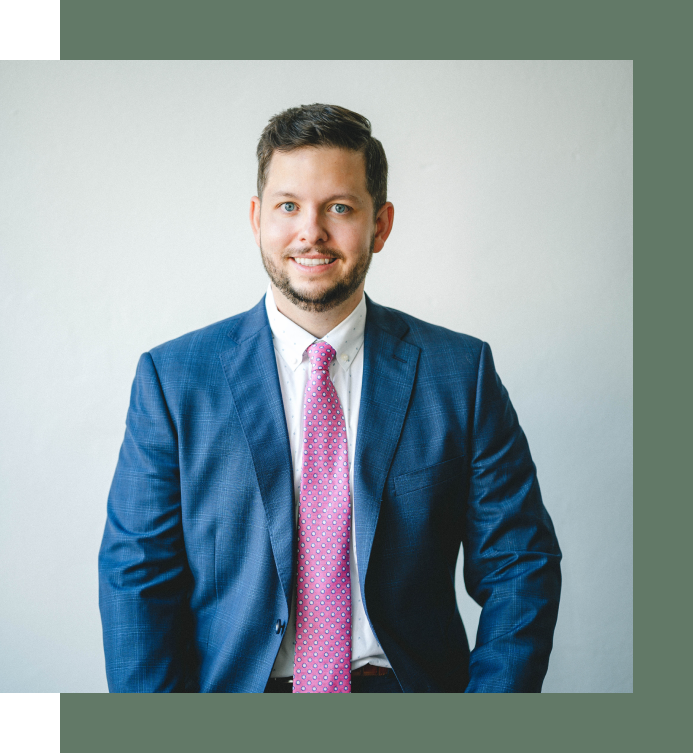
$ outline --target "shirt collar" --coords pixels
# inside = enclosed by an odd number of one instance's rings
[[[275,349],[294,372],[307,356],[305,352],[317,339],[277,310],[270,283],[265,298],[265,305],[272,333]],[[352,313],[321,339],[335,348],[337,361],[344,371],[348,371],[363,344],[367,309],[364,295]]]

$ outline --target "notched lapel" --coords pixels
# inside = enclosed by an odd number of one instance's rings
[[[389,311],[368,300],[368,315],[365,332],[363,380],[355,454],[354,481],[356,544],[361,592],[365,594],[365,578],[378,519],[384,486],[399,439],[410,400],[420,352],[418,347],[401,339],[408,327],[400,318],[393,320]]]
[[[254,315],[251,321],[262,326],[244,339],[248,331],[231,333],[236,341],[220,356],[242,428],[249,446],[268,524],[270,539],[282,586],[289,606],[291,602],[292,577],[294,569],[294,496],[291,454],[271,332],[265,314],[256,307],[248,315]]]

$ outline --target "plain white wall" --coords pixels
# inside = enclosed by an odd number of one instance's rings
[[[374,259],[366,289],[376,301],[491,342],[496,362],[530,442],[545,500],[564,551],[564,589],[552,658],[544,689],[548,692],[631,692],[632,674],[632,64],[627,61],[351,61],[105,62],[0,63],[0,298],[2,302],[0,478],[0,691],[106,692],[97,591],[96,558],[105,519],[106,499],[123,434],[130,387],[139,354],[166,340],[249,308],[262,297],[267,283],[247,221],[249,198],[255,191],[255,143],[270,116],[289,106],[315,102],[337,103],[367,115],[388,154],[396,224],[384,251]],[[472,638],[480,612],[458,578],[460,607]]]

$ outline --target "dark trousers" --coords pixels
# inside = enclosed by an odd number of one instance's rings
[[[374,676],[352,677],[352,693],[399,693],[403,692],[393,672],[390,670],[387,675],[379,676]],[[291,683],[281,683],[270,680],[264,692],[269,693],[285,692],[292,693],[292,687]]]

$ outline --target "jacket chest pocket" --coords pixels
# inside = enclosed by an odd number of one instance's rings
[[[463,529],[465,490],[468,477],[464,458],[459,456],[454,458],[396,476],[388,483],[388,494],[382,502],[381,513],[383,535],[389,540],[393,550],[401,550],[403,546],[422,562],[427,562],[429,567],[435,562],[449,569],[457,559]]]
[[[391,482],[391,491],[395,496],[400,497],[413,492],[439,485],[448,484],[454,486],[454,481],[460,483],[465,472],[464,459],[462,455],[445,461],[394,477]]]

